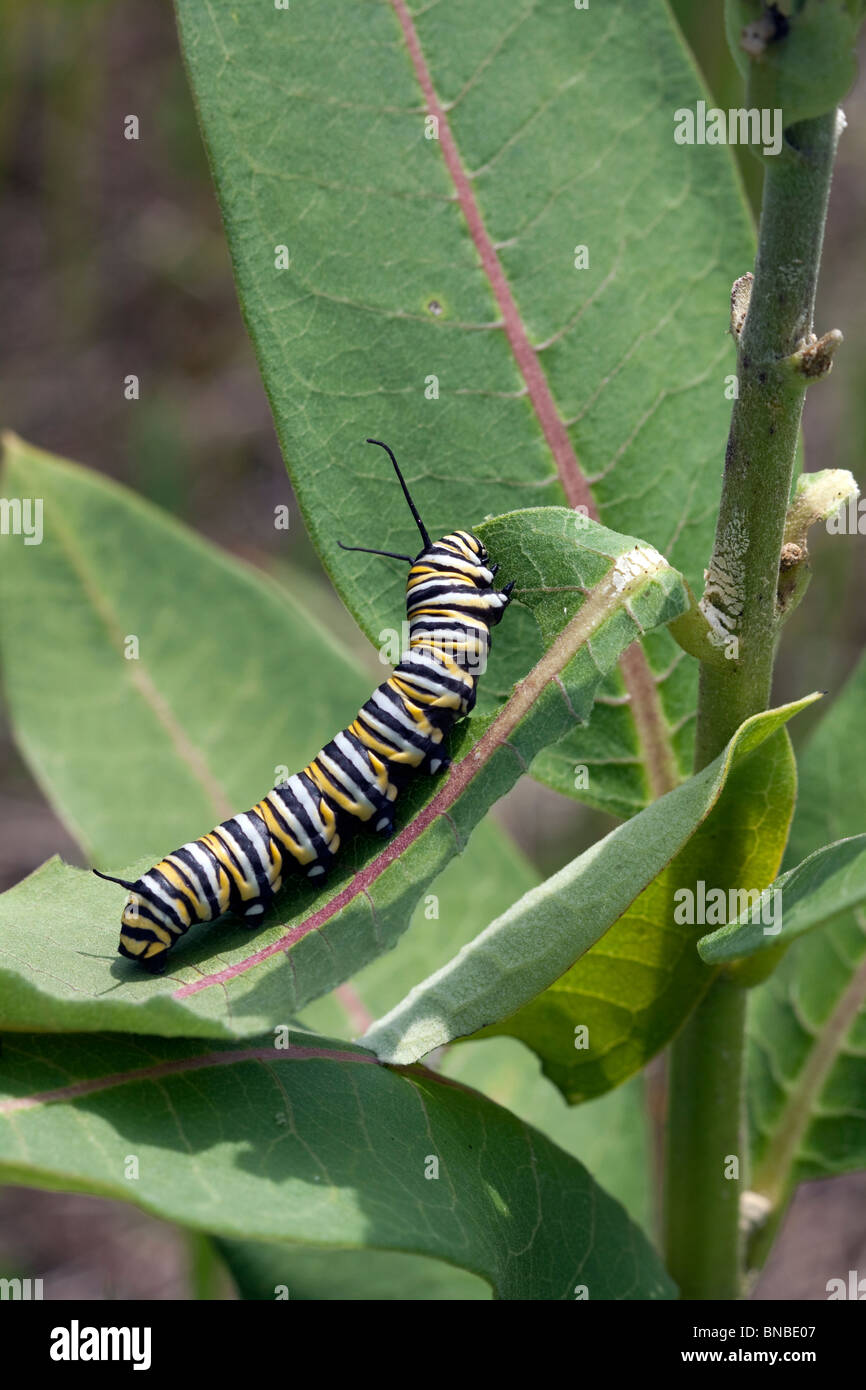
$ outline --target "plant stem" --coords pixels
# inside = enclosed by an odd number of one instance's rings
[[[701,667],[695,763],[698,772],[718,755],[744,720],[769,706],[778,623],[777,596],[780,557],[807,378],[794,356],[810,338],[831,174],[837,139],[836,111],[788,128],[782,154],[766,161],[757,258],[748,312],[738,344],[738,397],[734,403],[716,537],[702,606],[712,622],[736,638],[729,661]],[[671,1049],[667,1132],[665,1227],[668,1267],[685,1299],[738,1298],[741,1288],[741,1244],[738,1226],[739,1194],[745,1190],[747,1147],[743,1124],[743,1061],[746,993],[739,985],[718,977]],[[735,1156],[739,1158],[739,1182],[725,1177],[725,1163]]]
[[[665,1238],[669,1256],[669,1270],[684,1298],[731,1299],[738,1297],[740,1264],[739,1197],[745,1179],[741,1112],[746,990],[720,979],[715,981],[672,1048],[669,1075],[669,1124],[666,1169]],[[732,1161],[740,1167],[732,1173]]]
[[[781,550],[807,377],[790,359],[811,333],[816,288],[837,132],[836,111],[789,128],[783,153],[767,161],[754,280],[738,355],[738,399],[734,402],[715,543],[705,594],[725,616],[739,646],[738,658],[701,668],[695,771],[714,759],[745,719],[769,706],[777,624],[776,598]]]

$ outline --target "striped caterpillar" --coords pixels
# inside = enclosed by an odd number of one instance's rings
[[[473,534],[459,529],[432,544],[390,447],[377,440],[366,441],[386,449],[424,543],[417,557],[353,546],[341,547],[404,561],[410,566],[406,594],[410,646],[391,676],[373,692],[352,723],[323,748],[306,768],[273,788],[256,806],[225,821],[205,836],[174,850],[133,883],[93,870],[100,877],[128,889],[129,896],[122,912],[119,952],[155,974],[164,970],[168,949],[194,924],[213,921],[229,911],[254,928],[280,887],[289,860],[306,869],[309,879],[324,879],[340,847],[340,829],[354,818],[386,836],[394,832],[393,805],[404,777],[415,768],[434,774],[450,766],[442,741],[454,723],[475,707],[476,685],[490,647],[490,628],[499,622],[510,600],[513,581],[500,590],[493,588],[498,565],[489,566],[487,550]]]

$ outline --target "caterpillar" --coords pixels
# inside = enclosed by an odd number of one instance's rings
[[[457,530],[432,543],[391,449],[380,440],[367,439],[387,451],[424,544],[416,557],[340,543],[341,548],[398,559],[410,565],[406,591],[409,644],[393,674],[375,690],[348,727],[336,735],[302,771],[279,783],[249,811],[232,816],[209,833],[172,851],[134,882],[93,871],[99,877],[127,889],[129,895],[122,911],[119,953],[155,974],[164,971],[168,949],[194,924],[209,922],[230,912],[254,928],[281,887],[285,870],[294,863],[315,881],[325,878],[339,850],[342,830],[352,821],[372,823],[375,831],[388,836],[394,831],[393,804],[406,777],[415,769],[437,774],[451,765],[443,742],[452,725],[475,706],[477,681],[490,648],[490,629],[500,621],[511,598],[514,580],[498,591],[493,584],[498,570],[481,541],[467,530]]]

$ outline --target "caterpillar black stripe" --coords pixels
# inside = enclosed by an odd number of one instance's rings
[[[387,449],[424,544],[417,557],[359,547],[342,547],[402,560],[410,565],[406,595],[410,645],[391,677],[376,689],[348,728],[337,734],[303,770],[272,789],[256,806],[227,820],[206,835],[173,851],[133,883],[93,871],[130,891],[122,913],[119,952],[155,974],[164,969],[168,950],[192,925],[213,920],[230,911],[254,927],[281,886],[287,868],[298,864],[312,880],[324,879],[338,851],[342,828],[351,820],[368,823],[385,836],[393,832],[393,805],[403,779],[415,768],[434,774],[450,766],[443,740],[453,723],[474,708],[477,682],[490,648],[490,629],[499,622],[510,600],[513,581],[498,591],[493,585],[498,566],[490,566],[486,547],[470,532],[460,529],[432,543],[414,504],[391,449],[378,440],[367,440]]]

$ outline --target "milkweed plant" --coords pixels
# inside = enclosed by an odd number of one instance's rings
[[[809,532],[863,533],[852,474],[801,466],[800,415],[843,339],[812,319],[827,205],[861,5],[858,0],[728,0],[725,23],[743,88],[736,109],[715,107],[664,3],[478,4],[176,2],[179,37],[222,214],[238,293],[295,493],[263,526],[304,525],[339,596],[371,644],[371,663],[346,649],[300,593],[225,553],[122,485],[7,434],[0,506],[0,631],[5,695],[18,748],[90,865],[132,890],[132,897],[55,856],[0,898],[1,1174],[7,1183],[114,1196],[211,1240],[245,1298],[317,1297],[566,1299],[734,1299],[749,1293],[799,1182],[864,1167],[866,784],[862,721],[866,660],[843,687],[772,702],[774,655],[810,579]],[[489,811],[523,778],[609,816],[610,832],[543,879]],[[486,631],[495,587],[510,581],[494,645],[464,682],[466,632]],[[740,146],[763,184],[756,230],[733,157]],[[415,522],[433,538],[464,536],[425,571]],[[787,727],[818,701],[797,766]],[[399,460],[416,518],[410,512],[374,436]],[[653,1125],[664,1125],[661,1196],[653,1180]],[[116,386],[132,404],[146,388],[131,367]],[[146,127],[128,116],[119,139],[146,141]]]

